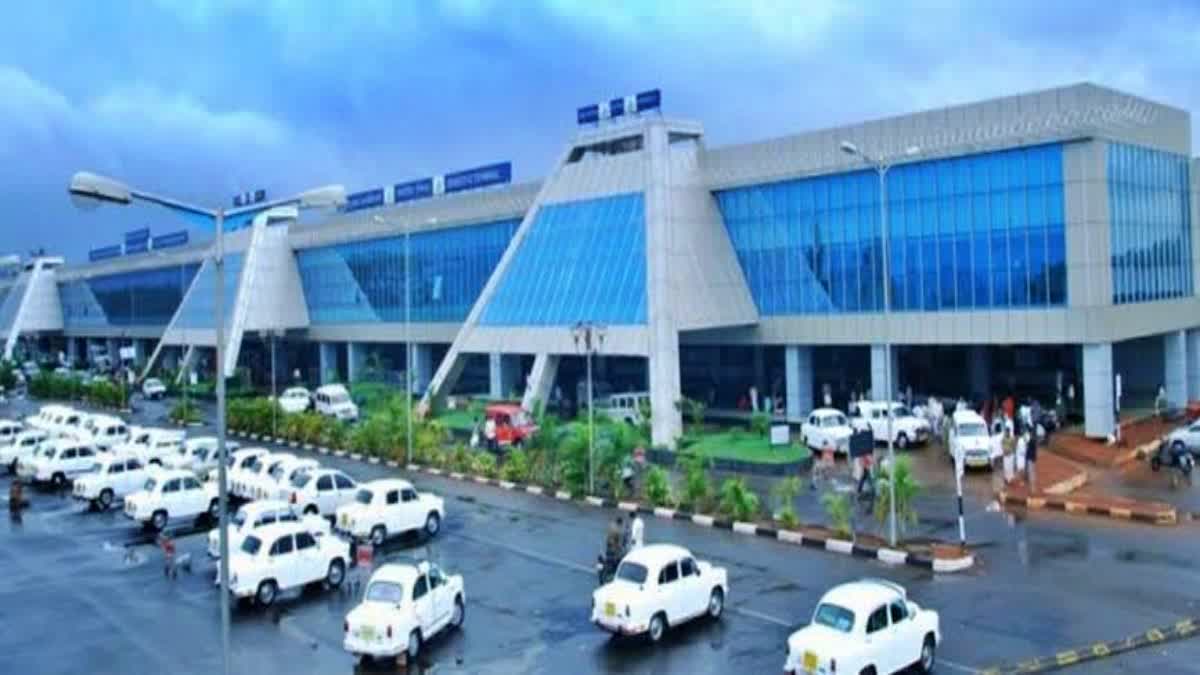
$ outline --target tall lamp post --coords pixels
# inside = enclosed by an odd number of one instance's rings
[[[570,328],[577,352],[583,352],[586,357],[588,424],[589,445],[588,452],[588,468],[589,494],[595,494],[594,471],[594,443],[595,439],[594,412],[594,393],[592,359],[602,346],[606,335],[606,328],[601,325],[580,321]]]
[[[278,337],[281,337],[282,333],[278,329],[261,330],[262,339],[270,341],[269,347],[270,371],[271,399],[273,403],[272,410],[272,437],[278,437],[277,426],[278,411],[280,407],[280,403],[278,399],[277,385],[276,358],[276,342]]]
[[[156,204],[177,212],[210,219],[215,228],[215,245],[212,259],[215,273],[214,303],[215,319],[218,472],[219,530],[221,597],[220,601],[223,668],[226,675],[231,672],[230,649],[230,621],[228,510],[228,496],[226,474],[228,458],[226,443],[225,412],[226,388],[224,366],[224,227],[226,218],[261,212],[276,207],[297,205],[303,208],[322,208],[345,204],[345,189],[339,185],[331,185],[307,191],[293,197],[227,210],[223,208],[207,208],[132,188],[117,180],[87,172],[77,172],[70,180],[68,191],[73,203],[80,208],[89,209],[105,203],[127,206],[135,201]]]
[[[895,492],[895,459],[893,429],[893,418],[892,347],[890,317],[891,306],[889,236],[887,207],[888,203],[886,176],[896,159],[916,156],[921,150],[915,146],[908,147],[901,158],[889,158],[872,156],[859,149],[853,142],[842,141],[840,145],[842,152],[859,158],[877,172],[879,182],[881,235],[882,247],[883,309],[885,325],[884,334],[885,363],[884,384],[886,395],[887,443],[887,452],[889,471],[888,487],[889,491],[889,541],[892,546],[896,546],[897,536],[897,526]]]

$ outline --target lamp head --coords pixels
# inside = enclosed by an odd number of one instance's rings
[[[113,179],[88,172],[78,172],[73,175],[69,184],[68,191],[73,204],[77,207],[83,209],[93,209],[104,203],[127,205],[131,203],[132,197],[130,189],[122,183]]]

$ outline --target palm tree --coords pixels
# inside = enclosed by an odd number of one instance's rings
[[[906,525],[916,525],[919,519],[914,502],[923,489],[912,474],[910,459],[902,457],[895,461],[895,491],[897,525],[903,535]],[[885,524],[889,518],[890,508],[891,490],[888,483],[892,478],[890,468],[881,465],[878,472],[875,507],[875,516],[880,525]]]

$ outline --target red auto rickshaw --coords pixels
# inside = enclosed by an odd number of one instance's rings
[[[491,403],[485,409],[485,419],[493,422],[495,426],[495,441],[498,448],[521,447],[536,433],[538,428],[528,413],[517,403]]]

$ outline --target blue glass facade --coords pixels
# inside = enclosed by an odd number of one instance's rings
[[[400,322],[404,321],[405,273],[404,236],[398,236],[297,251],[297,260],[311,322],[317,324],[372,322]],[[418,322],[460,322],[466,318],[520,223],[517,218],[469,226],[417,233],[410,236],[411,318]]]
[[[1129,145],[1109,143],[1107,149],[1107,169],[1111,232],[1112,300],[1114,304],[1121,304],[1184,297],[1194,294],[1193,267],[1191,251],[1190,173],[1189,160],[1185,156]]]
[[[212,263],[208,260],[200,267],[191,286],[191,290],[186,296],[186,300],[180,308],[176,328],[187,329],[210,329],[214,328],[215,308],[215,291],[216,273]],[[224,286],[223,307],[226,327],[229,324],[239,288],[244,256],[241,252],[224,255]]]
[[[128,326],[165,325],[170,321],[199,268],[199,262],[181,265],[102,276],[65,282],[59,288],[64,324],[68,328],[104,326]]]
[[[479,321],[484,325],[569,325],[581,320],[613,325],[645,324],[647,303],[644,198],[640,192],[541,206]]]
[[[1066,303],[1065,227],[1061,144],[1050,144],[898,165],[887,173],[891,303],[894,311],[934,311],[1058,306]],[[762,315],[822,314],[883,311],[883,251],[879,213],[879,179],[873,169],[717,191],[717,201],[753,297]]]

